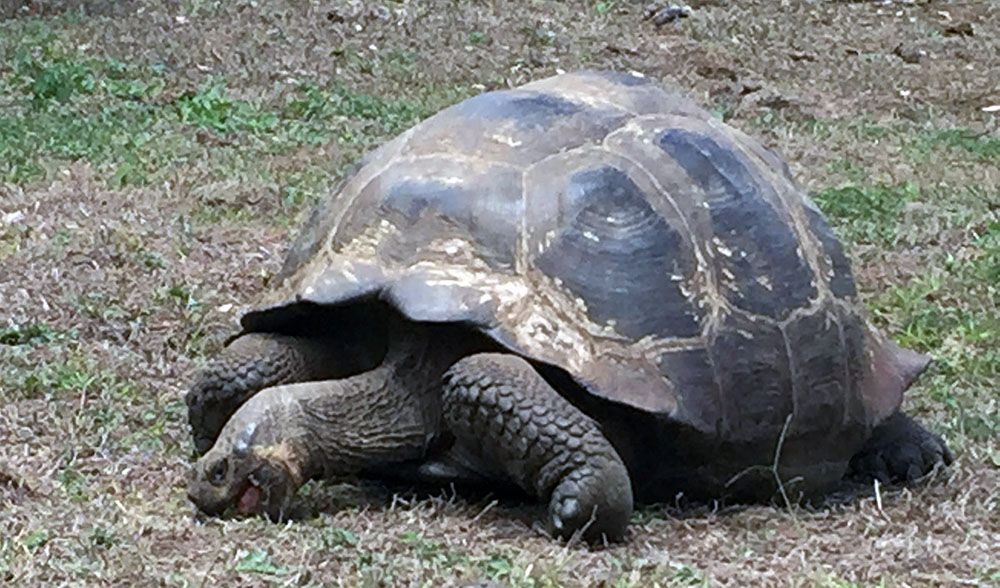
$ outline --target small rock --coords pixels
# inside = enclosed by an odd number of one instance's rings
[[[972,23],[968,22],[962,22],[949,25],[944,28],[943,33],[948,36],[965,36],[969,37],[974,36],[974,29]]]
[[[707,64],[696,67],[696,73],[702,77],[714,79],[723,79],[733,81],[735,81],[739,78],[737,72],[731,68],[724,65]]]
[[[665,7],[658,3],[653,3],[646,6],[644,10],[644,20],[652,19],[654,24],[658,27],[673,21],[690,16],[692,10],[689,6],[683,5],[669,5]]]
[[[611,53],[621,55],[638,55],[639,53],[638,49],[613,42],[610,42],[606,44],[605,50]]]
[[[25,218],[25,214],[20,211],[14,211],[9,213],[5,213],[0,217],[0,221],[5,225],[12,225],[21,221]]]
[[[744,96],[757,92],[764,87],[764,83],[762,80],[755,78],[747,78],[740,81],[740,94]]]
[[[893,53],[903,61],[906,63],[915,64],[919,63],[927,55],[926,51],[913,46],[901,43],[893,49]]]

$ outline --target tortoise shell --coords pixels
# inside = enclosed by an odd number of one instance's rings
[[[416,321],[457,321],[474,325],[507,348],[530,359],[560,367],[594,396],[670,418],[732,442],[773,437],[792,415],[791,426],[804,432],[833,430],[846,423],[873,425],[899,408],[903,392],[928,362],[925,356],[901,349],[872,329],[860,308],[848,258],[821,212],[795,184],[786,165],[759,142],[720,121],[682,95],[633,74],[585,71],[554,76],[513,89],[483,93],[439,112],[368,155],[357,170],[313,214],[290,253],[265,303],[242,318],[245,331],[270,330],[284,309],[303,303],[335,305],[375,295]]]

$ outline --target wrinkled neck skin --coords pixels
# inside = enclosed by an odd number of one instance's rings
[[[269,461],[281,463],[299,484],[313,478],[333,478],[353,475],[370,468],[378,468],[398,462],[423,459],[435,437],[441,433],[441,376],[460,357],[477,349],[477,343],[443,327],[408,323],[389,326],[387,353],[382,363],[372,370],[348,378],[273,387],[252,397],[234,414],[205,460],[228,454],[236,456],[251,454]]]

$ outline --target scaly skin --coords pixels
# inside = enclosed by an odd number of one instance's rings
[[[333,340],[311,337],[296,337],[264,333],[250,333],[241,336],[232,342],[198,374],[194,384],[186,396],[195,447],[199,454],[203,454],[212,446],[226,422],[243,403],[265,388],[285,384],[342,377],[358,369],[364,360],[351,350],[350,346],[339,345]]]
[[[523,359],[503,354],[475,354],[476,349],[453,340],[458,350],[438,344],[439,338],[427,334],[397,339],[381,367],[349,378],[272,386],[250,397],[227,421],[212,448],[195,464],[189,486],[189,498],[206,514],[220,514],[238,504],[277,520],[287,517],[289,499],[306,479],[347,476],[400,463],[435,459],[428,450],[445,429],[456,438],[451,450],[460,450],[467,473],[493,477],[499,472],[549,505],[548,529],[555,535],[568,537],[579,531],[588,540],[621,538],[632,511],[632,491],[625,466],[596,423],[560,396]],[[303,344],[291,341],[290,346],[301,349]],[[460,360],[463,350],[474,354]]]
[[[477,354],[459,361],[445,374],[444,413],[447,427],[468,452],[481,447],[481,458],[499,464],[516,484],[549,504],[548,531],[554,535],[567,538],[578,532],[588,541],[621,539],[633,510],[632,489],[626,468],[615,449],[600,431],[596,423],[552,389],[530,364],[517,356],[502,354]]]

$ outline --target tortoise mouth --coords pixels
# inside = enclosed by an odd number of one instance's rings
[[[243,488],[237,494],[234,503],[236,512],[241,515],[249,515],[261,513],[262,501],[262,491],[260,487],[248,480]]]
[[[224,497],[216,495],[212,496],[192,490],[188,491],[188,497],[195,505],[200,512],[208,516],[250,516],[263,512],[264,504],[262,488],[248,480],[241,485],[235,492]]]

